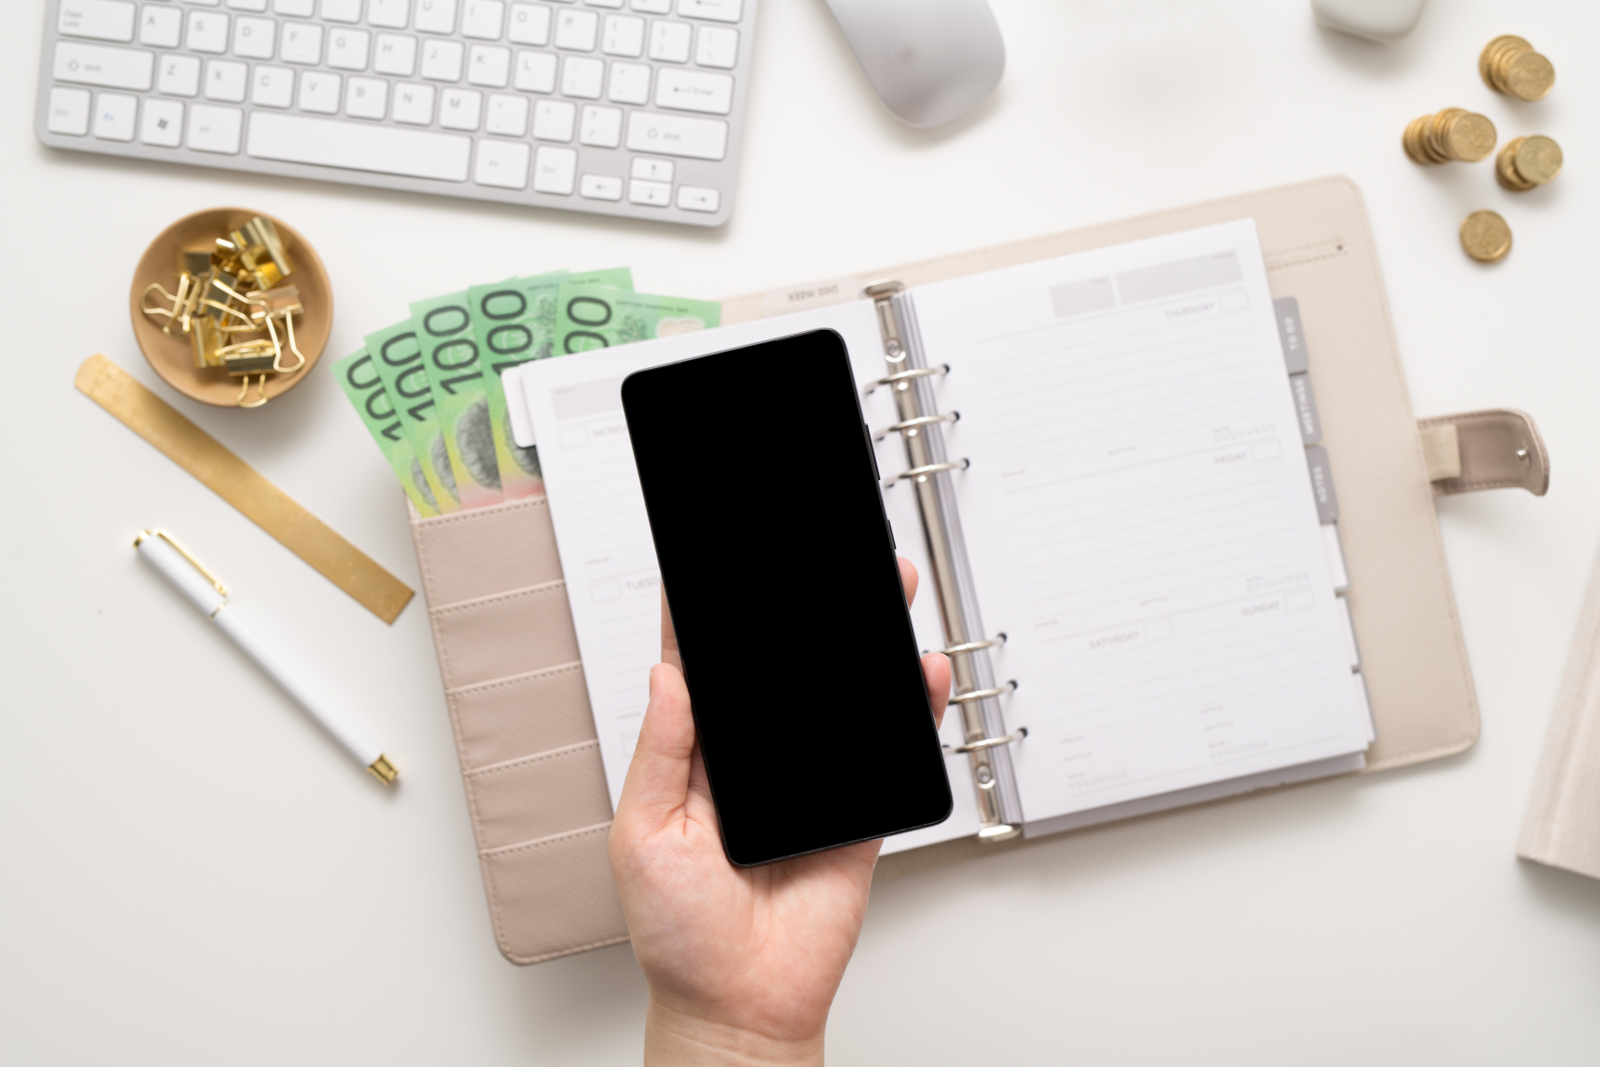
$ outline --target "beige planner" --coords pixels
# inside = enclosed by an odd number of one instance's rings
[[[1340,511],[1338,524],[1349,581],[1348,597],[1376,734],[1364,768],[1373,772],[1442,757],[1472,746],[1478,734],[1477,706],[1432,501],[1439,494],[1515,485],[1541,495],[1548,483],[1548,458],[1530,418],[1516,411],[1491,411],[1417,421],[1411,412],[1367,217],[1357,188],[1345,178],[1328,178],[1100,226],[724,302],[724,324],[861,297],[879,282],[919,285],[1237,219],[1256,221],[1273,297],[1295,297],[1309,352],[1309,371]],[[605,841],[612,811],[550,517],[544,500],[526,500],[429,519],[413,518],[414,537],[497,944],[509,960],[524,965],[624,941],[628,935],[610,874]],[[877,870],[883,879],[1037,843],[1043,839],[995,834],[991,840],[967,837],[887,856]],[[974,716],[969,731],[975,781],[1009,741],[997,719]],[[893,353],[893,316],[884,310],[885,344]],[[977,635],[951,634],[951,645],[970,644]],[[874,288],[885,308],[888,288]]]

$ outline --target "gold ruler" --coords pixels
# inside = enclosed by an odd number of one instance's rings
[[[411,589],[280,490],[233,453],[105,357],[96,354],[79,366],[75,386],[385,622],[391,624],[414,595]]]

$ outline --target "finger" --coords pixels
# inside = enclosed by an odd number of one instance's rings
[[[914,565],[903,557],[897,557],[903,586],[908,605],[914,602],[919,583],[919,575]]]
[[[663,585],[661,595],[661,661],[682,670],[681,657],[673,623]]]
[[[648,825],[658,825],[683,809],[688,794],[695,743],[695,733],[688,694],[681,672],[674,666],[662,662],[651,669],[649,700],[638,741],[627,772],[618,808],[618,818],[642,817]]]
[[[948,703],[951,679],[951,668],[949,659],[941,653],[927,653],[921,659],[927,689],[937,725],[941,725]]]

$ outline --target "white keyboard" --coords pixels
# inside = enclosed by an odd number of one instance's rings
[[[49,0],[36,110],[36,135],[52,147],[707,226],[721,225],[730,216],[756,0]]]

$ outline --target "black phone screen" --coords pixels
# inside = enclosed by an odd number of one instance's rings
[[[846,347],[837,332],[824,330],[635,372],[621,386],[627,423],[726,853],[734,864],[754,865],[934,824],[951,813],[950,788]]]

